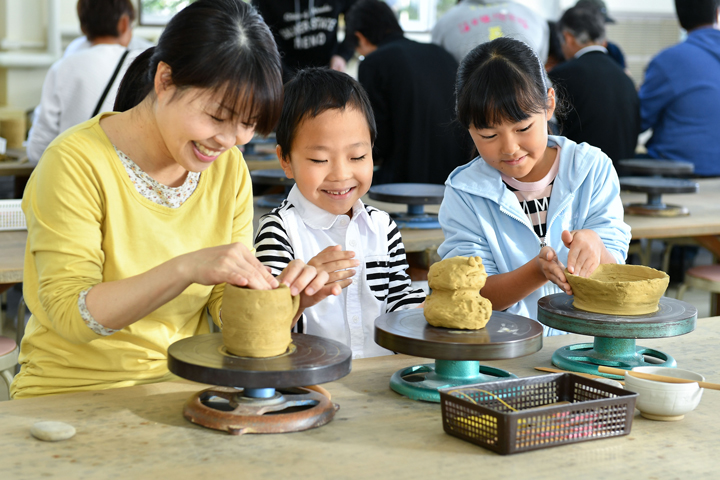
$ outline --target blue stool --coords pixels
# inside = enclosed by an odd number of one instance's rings
[[[437,215],[424,213],[424,205],[442,203],[445,187],[443,185],[416,183],[397,183],[372,186],[369,191],[369,197],[374,200],[391,203],[403,204],[407,205],[407,211],[403,213],[394,213],[390,214],[400,229],[436,229],[440,228]]]

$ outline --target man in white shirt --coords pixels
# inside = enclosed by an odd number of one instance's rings
[[[63,131],[92,117],[96,109],[100,112],[112,110],[117,89],[126,70],[132,61],[142,50],[134,50],[125,55],[132,38],[132,23],[135,17],[135,11],[131,0],[114,1],[110,0],[79,0],[77,6],[82,31],[91,44],[90,48],[80,49],[77,53],[63,57],[52,65],[45,79],[40,105],[35,109],[32,127],[29,134],[27,151],[30,162],[37,162],[49,144]],[[109,84],[109,88],[104,99],[99,102]]]

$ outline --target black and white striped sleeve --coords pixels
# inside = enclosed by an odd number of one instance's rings
[[[424,301],[426,295],[422,289],[412,289],[411,280],[406,271],[408,267],[405,250],[399,229],[391,217],[388,230],[388,247],[389,261],[388,265],[389,273],[389,287],[386,305],[386,313],[404,309],[416,307]]]
[[[294,252],[291,244],[285,229],[284,222],[275,209],[271,212],[261,217],[257,233],[254,241],[255,247],[255,255],[261,263],[271,268],[272,274],[277,277],[294,258]]]

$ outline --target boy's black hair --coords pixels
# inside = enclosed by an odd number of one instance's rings
[[[130,22],[134,21],[135,17],[135,10],[131,0],[78,0],[76,7],[78,17],[80,22],[81,30],[86,36],[88,40],[92,41],[97,38],[106,36],[115,37],[119,37],[119,33],[117,27],[120,20],[123,15],[128,15]]]
[[[717,22],[718,9],[720,6],[720,0],[675,0],[675,6],[678,19],[682,28],[688,31],[703,26],[712,25]]]
[[[367,121],[371,139],[373,145],[376,137],[376,124],[371,104],[365,91],[359,83],[347,74],[324,68],[308,68],[299,71],[285,86],[284,101],[282,111],[276,133],[277,142],[281,149],[283,158],[288,159],[296,132],[299,126],[305,119],[314,118],[325,111],[333,109],[343,110],[349,107],[359,110],[365,117]]]
[[[346,28],[346,35],[357,42],[355,32],[359,32],[368,39],[369,42],[376,46],[389,36],[398,35],[402,35],[403,31],[394,13],[388,4],[379,0],[360,0],[352,6],[345,16]]]
[[[261,134],[268,134],[275,128],[282,106],[282,82],[280,57],[271,31],[253,7],[241,0],[198,0],[183,9],[172,18],[159,38],[157,46],[149,48],[135,59],[129,67],[119,87],[114,107],[114,111],[125,111],[138,105],[149,95],[154,95],[154,79],[159,63],[163,62],[170,66],[172,83],[180,93],[190,88],[208,89],[222,95],[221,107],[230,109],[232,120],[241,115],[248,117],[241,120],[257,124],[255,130]]]
[[[544,68],[537,56],[529,46],[521,41],[506,37],[502,37],[492,41],[478,45],[464,57],[458,69],[456,85],[456,109],[458,122],[465,128],[491,128],[507,121],[517,123],[527,119],[532,115],[547,110],[548,103],[547,85]],[[556,97],[556,111],[559,103]]]

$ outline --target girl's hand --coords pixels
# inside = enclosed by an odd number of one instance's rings
[[[545,278],[555,284],[567,294],[572,296],[572,290],[564,274],[564,265],[560,262],[556,253],[551,247],[546,246],[542,248],[537,258],[538,264],[541,271]]]
[[[593,273],[601,262],[603,253],[605,249],[603,242],[597,233],[591,230],[585,229],[573,231],[563,231],[562,236],[563,243],[569,249],[567,270],[571,273],[579,276],[586,277]]]
[[[180,264],[181,275],[186,274],[189,283],[196,283],[204,285],[215,285],[224,283],[261,290],[276,288],[280,283],[273,277],[268,268],[258,261],[249,249],[241,243],[234,243],[225,245],[203,249],[180,256],[176,259]]]
[[[342,251],[340,245],[334,245],[326,248],[308,262],[308,265],[314,266],[319,272],[324,271],[329,273],[328,284],[338,282],[343,289],[353,282],[350,278],[357,272],[351,268],[360,266],[360,261],[353,259],[355,253],[351,251]]]

